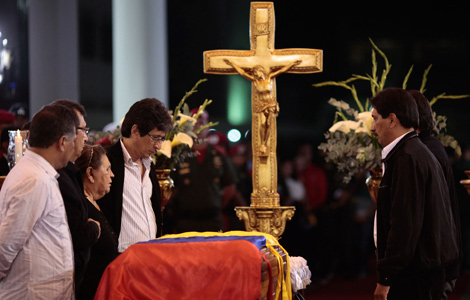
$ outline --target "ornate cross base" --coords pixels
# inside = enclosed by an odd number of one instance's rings
[[[295,206],[262,207],[254,207],[250,206],[248,207],[235,207],[236,211],[237,217],[245,223],[245,227],[247,231],[256,231],[270,234],[278,239],[283,234],[286,225],[286,221],[291,220],[295,211]]]

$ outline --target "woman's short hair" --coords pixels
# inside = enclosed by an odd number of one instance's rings
[[[102,159],[103,155],[106,155],[106,151],[102,146],[98,144],[94,145],[85,144],[80,156],[79,156],[75,162],[75,164],[79,169],[82,175],[86,172],[87,168],[91,166],[94,170],[100,167],[102,163]]]

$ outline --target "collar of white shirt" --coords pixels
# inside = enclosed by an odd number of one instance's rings
[[[54,168],[45,158],[38,154],[28,149],[27,149],[23,158],[23,159],[28,160],[34,160],[39,166],[45,170],[46,174],[47,174],[52,178],[56,178],[56,180],[59,176],[58,172],[54,169]]]
[[[403,137],[411,131],[409,131],[398,137],[393,141],[382,149],[382,159],[385,159],[390,152],[398,143]],[[384,169],[383,171],[385,171]]]
[[[126,148],[121,138],[120,142],[123,154],[123,156],[125,164],[133,164],[134,162],[131,157]],[[151,163],[151,159],[149,158],[143,158],[141,160],[143,164],[146,169],[149,169]]]

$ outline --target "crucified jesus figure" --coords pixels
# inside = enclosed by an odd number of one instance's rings
[[[271,115],[277,116],[279,112],[279,105],[273,94],[273,79],[282,73],[286,72],[293,67],[300,64],[302,60],[297,60],[273,72],[267,72],[261,65],[257,65],[252,68],[250,73],[247,72],[242,68],[238,66],[228,59],[224,59],[224,62],[235,69],[239,74],[251,81],[254,85],[256,91],[255,104],[255,112],[260,113],[261,119],[261,124],[260,137],[261,139],[260,154],[264,156],[268,154],[267,140],[268,142],[270,125]]]

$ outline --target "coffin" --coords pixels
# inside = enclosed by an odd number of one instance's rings
[[[108,299],[154,299],[158,300],[185,299],[237,299],[261,299],[265,300],[278,299],[292,299],[288,254],[272,235],[255,232],[231,231],[226,233],[206,232],[190,232],[182,234],[168,235],[158,239],[136,244],[130,247],[110,264],[104,272],[95,296],[95,300]]]

